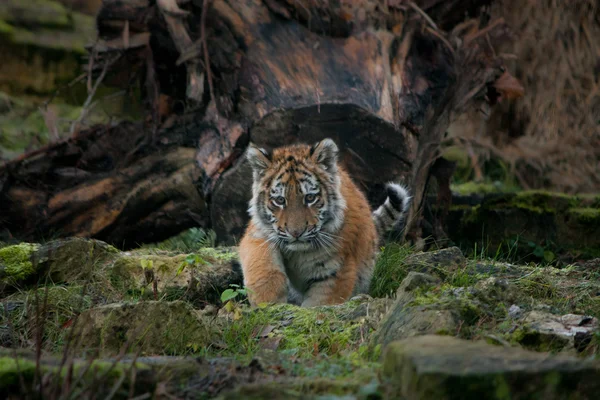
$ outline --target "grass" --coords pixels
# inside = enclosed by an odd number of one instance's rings
[[[407,245],[402,245],[395,243],[388,243],[382,250],[377,261],[374,271],[370,289],[371,296],[376,297],[384,297],[393,295],[398,288],[400,284],[409,272],[403,262],[409,255],[413,253],[413,249]]]
[[[247,366],[253,359],[273,355],[277,358],[276,364],[285,370],[285,377],[325,378],[335,380],[367,383],[375,377],[380,365],[368,349],[370,336],[379,320],[373,322],[368,315],[355,315],[362,302],[357,300],[340,306],[306,309],[290,305],[280,305],[250,310],[240,302],[233,305],[239,312],[219,328],[219,338],[209,346],[186,347],[185,352],[213,359],[231,358]],[[498,252],[494,258],[486,258],[487,249],[476,248],[466,264],[440,274],[443,278],[442,284],[418,291],[414,299],[407,307],[425,307],[431,309],[455,311],[461,320],[458,329],[443,333],[469,339],[485,339],[491,342],[504,344],[514,336],[515,321],[509,319],[507,310],[514,300],[525,312],[540,304],[547,304],[557,313],[574,312],[600,316],[599,273],[583,272],[571,267],[561,269],[533,264],[522,266],[511,265],[502,261],[506,253]],[[72,354],[83,349],[69,348],[69,337],[64,335],[65,329],[79,312],[103,298],[113,301],[127,297],[127,293],[120,293],[118,288],[106,278],[105,267],[97,260],[90,260],[94,265],[92,274],[86,274],[69,285],[49,285],[43,288],[16,293],[3,300],[8,304],[22,303],[9,314],[16,330],[22,335],[21,343],[36,342],[44,349],[56,352],[62,349]],[[373,297],[390,297],[412,268],[404,260],[414,252],[410,247],[391,243],[382,250],[375,269],[371,290]],[[490,277],[507,279],[518,295],[513,301],[500,289],[480,285]],[[140,253],[171,252],[184,246],[197,246],[199,240],[162,249],[143,249]],[[196,250],[196,255],[215,250]],[[368,303],[372,307],[381,299],[377,299]],[[595,341],[590,348],[598,349]]]

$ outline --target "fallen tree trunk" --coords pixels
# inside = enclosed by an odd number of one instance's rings
[[[137,124],[123,123],[79,133],[69,140],[6,164],[0,171],[0,226],[7,234],[29,241],[52,234],[95,237],[125,248],[144,242],[161,240],[192,225],[214,228],[221,243],[235,243],[246,224],[251,177],[242,155],[250,140],[267,149],[295,142],[313,142],[329,136],[340,144],[342,161],[375,205],[383,199],[382,186],[386,181],[403,181],[413,188],[414,198],[413,221],[417,221],[430,167],[438,156],[439,144],[451,120],[470,106],[495,100],[502,88],[493,88],[503,69],[491,46],[506,33],[501,20],[485,26],[485,19],[464,21],[462,15],[480,16],[480,2],[447,1],[388,2],[387,7],[375,0],[343,3],[275,0],[245,1],[105,0],[98,17],[99,41],[92,50],[88,70],[108,83],[127,88],[137,81],[148,107],[148,120]]]

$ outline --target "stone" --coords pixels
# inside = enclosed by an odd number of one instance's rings
[[[169,300],[176,300],[183,299],[197,306],[219,302],[220,294],[232,284],[242,285],[243,277],[235,248],[200,248],[195,253],[174,255],[167,252],[158,253],[128,252],[122,253],[115,262],[108,274],[112,282],[122,291],[131,291],[144,294],[148,297],[154,296],[155,288],[157,296]]]
[[[508,303],[515,301],[517,296],[516,297],[515,289],[508,281],[508,280],[495,277],[490,277],[477,282],[474,287],[478,294],[478,297],[483,301],[489,304]]]
[[[466,266],[466,259],[459,248],[455,247],[450,247],[450,248],[434,251],[426,252],[422,252],[410,255],[404,261],[407,270],[432,274],[445,278],[450,273]]]
[[[599,257],[600,239],[600,209],[597,195],[583,196],[573,196],[536,190],[513,193],[488,193],[477,205],[460,204],[454,199],[446,220],[448,236],[463,248],[480,248],[487,252],[488,256],[493,257],[499,252],[504,253],[509,252],[514,257],[523,257],[530,260],[552,262],[558,257],[565,256],[565,262]]]
[[[423,273],[417,272],[410,272],[402,282],[399,288],[396,293],[396,298],[402,298],[405,296],[409,295],[417,289],[421,288],[425,288],[437,285],[441,283],[440,279],[434,276]]]
[[[511,319],[517,319],[521,317],[522,315],[522,309],[518,305],[512,304],[514,305],[511,305],[508,311],[508,314]]]
[[[140,355],[155,355],[184,354],[198,351],[209,346],[214,338],[219,338],[219,327],[217,321],[201,315],[187,303],[180,301],[169,302],[161,301],[145,301],[137,303],[115,303],[90,309],[82,313],[78,323],[82,326],[81,331],[80,343],[85,343],[88,350],[97,349],[101,355],[114,355],[119,353],[123,350],[133,353],[140,351]]]
[[[513,333],[513,339],[525,347],[535,350],[548,350],[559,351],[565,349],[575,349],[579,351],[583,351],[591,341],[593,334],[598,331],[599,325],[598,319],[590,316],[567,314],[562,316],[540,311],[533,310],[524,315],[521,321],[522,326]]]
[[[420,289],[427,288],[440,283],[439,279],[430,275],[411,271],[403,281],[396,294],[396,300],[382,320],[371,339],[371,348],[380,345],[384,347],[392,341],[412,336],[434,333],[446,333],[455,332],[458,326],[459,316],[454,310],[441,309],[434,304],[430,305],[409,306],[410,302],[414,300],[416,292]]]
[[[542,399],[546,400],[565,399],[594,399],[600,391],[600,364],[596,361],[560,356],[552,356],[516,348],[509,348],[491,345],[484,342],[473,342],[446,336],[429,335],[410,338],[390,344],[385,352],[383,366],[383,382],[385,398],[400,398],[408,400],[434,399],[438,400],[471,399],[495,399],[499,400]]]
[[[91,239],[75,238],[68,238],[49,242],[44,245],[24,243],[3,247],[0,251],[0,283],[11,285],[20,284],[26,281],[32,281],[43,274],[47,274],[49,279],[55,283],[89,279],[90,275],[96,271],[99,264],[116,256],[118,252],[115,248],[103,242]]]

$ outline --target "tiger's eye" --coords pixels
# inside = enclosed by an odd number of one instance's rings
[[[272,200],[274,201],[276,205],[280,205],[280,206],[285,204],[285,198],[281,196],[277,197]]]
[[[311,203],[316,199],[316,195],[312,194],[307,194],[305,197],[306,204],[307,203]]]

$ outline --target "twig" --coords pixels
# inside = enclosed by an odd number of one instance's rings
[[[71,126],[70,135],[72,136],[75,132],[78,127],[87,114],[89,107],[98,88],[104,79],[107,73],[109,68],[122,56],[120,54],[110,61],[106,62],[104,66],[100,75],[91,89],[86,100],[83,105],[82,110],[79,117]],[[90,69],[88,77],[88,84],[90,81],[91,71]]]
[[[504,18],[498,18],[493,22],[483,29],[480,30],[475,33],[467,35],[464,39],[465,46],[466,45],[467,45],[479,37],[488,33],[498,26],[504,23]]]
[[[422,16],[435,30],[438,30],[438,28],[434,21],[419,7],[413,2],[411,1],[409,4],[412,8]]]
[[[207,73],[207,78],[209,87],[210,99],[215,100],[211,69],[207,43],[206,36],[205,28],[206,24],[206,16],[208,12],[208,4],[210,0],[203,0],[203,6],[201,20],[201,39],[204,51],[204,57],[205,69]]]

